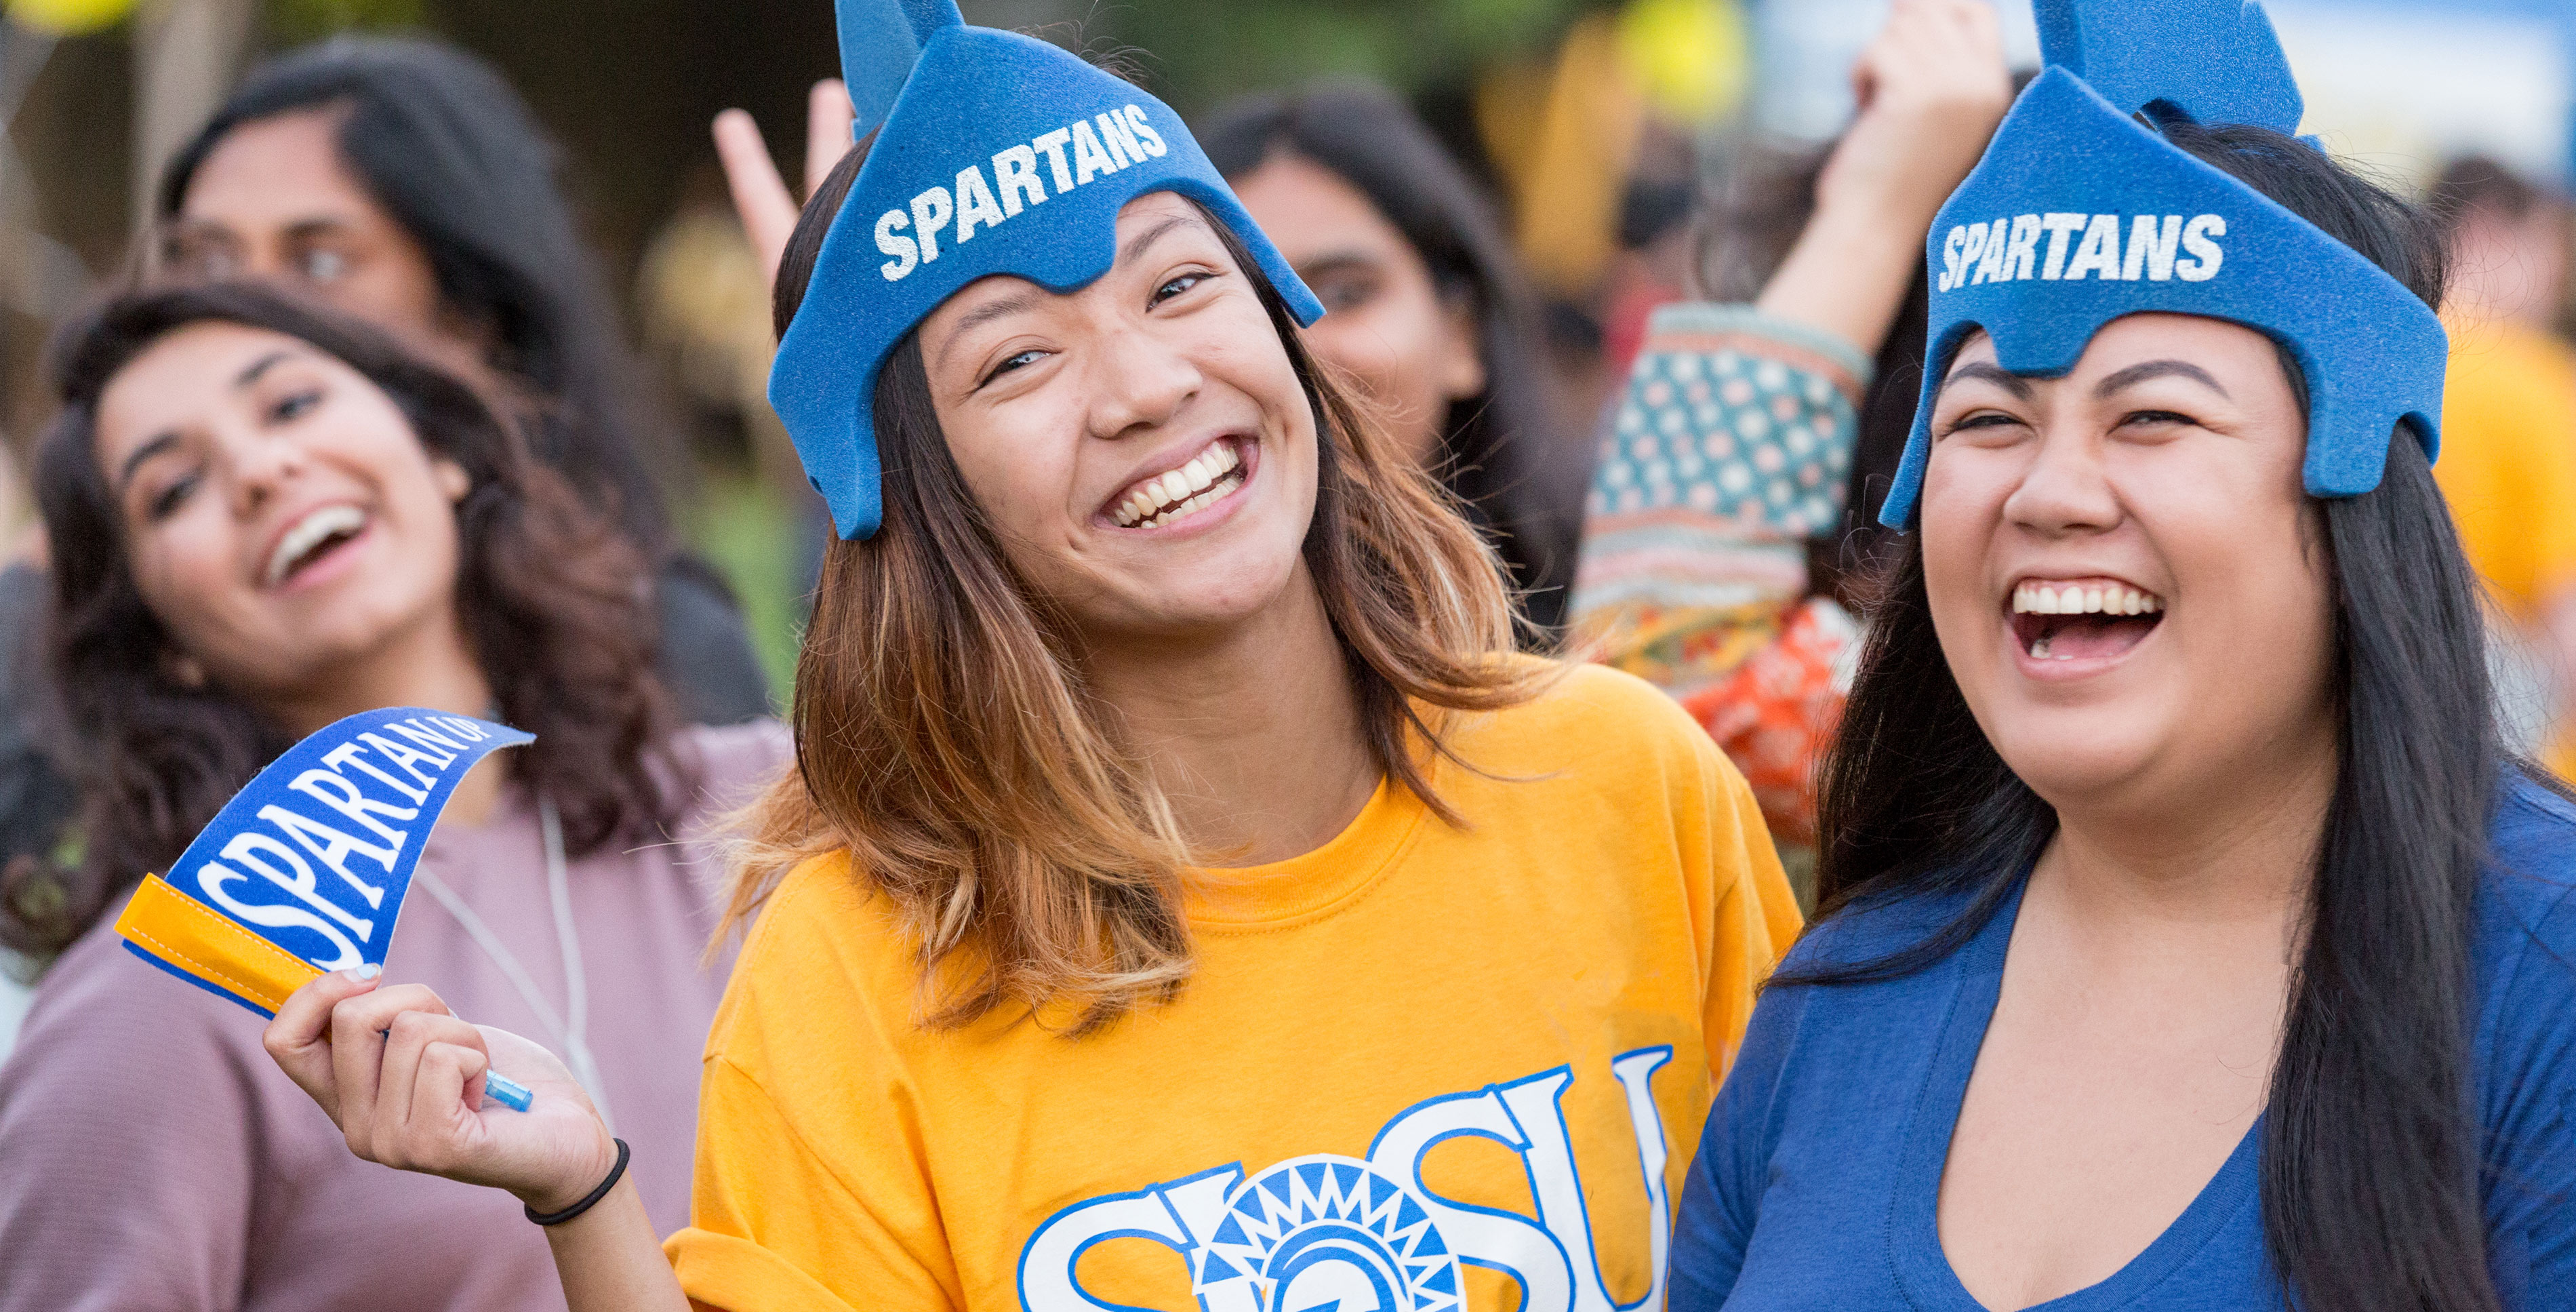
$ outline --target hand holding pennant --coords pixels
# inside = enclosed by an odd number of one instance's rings
[[[325,972],[383,965],[413,872],[432,827],[462,777],[490,751],[533,741],[531,735],[498,724],[416,708],[389,708],[350,716],[314,733],[280,756],[235,796],[187,848],[167,878],[149,873],[115,925],[129,950],[167,972],[269,1017],[297,987]]]

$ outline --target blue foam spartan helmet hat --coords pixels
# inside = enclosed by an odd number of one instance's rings
[[[1981,161],[1943,207],[1926,244],[1932,285],[1925,378],[1912,434],[1879,518],[1895,529],[1911,524],[1928,459],[1933,403],[1956,350],[1977,329],[1990,335],[2001,367],[2026,376],[2060,376],[2072,369],[2095,334],[2114,318],[2137,312],[2174,312],[2234,321],[2286,346],[2303,371],[2310,404],[2303,484],[2314,497],[2354,496],[2378,486],[2392,431],[2402,420],[2434,455],[2448,341],[2435,313],[2397,280],[2321,229],[2165,140],[2151,123],[2242,124],[2295,133],[2304,105],[2261,6],[2236,0],[2038,0],[2045,69],[2012,107]]]
[[[881,523],[880,459],[872,422],[876,380],[893,347],[944,300],[981,277],[1008,273],[1061,293],[1088,285],[1114,263],[1116,215],[1127,202],[1144,193],[1170,190],[1197,202],[1235,233],[1301,324],[1320,318],[1322,306],[1259,230],[1175,113],[1157,99],[1049,44],[1018,34],[965,25],[953,0],[837,0],[843,68],[861,137],[874,128],[877,138],[822,246],[808,291],[777,353],[768,391],[843,539],[866,539]]]

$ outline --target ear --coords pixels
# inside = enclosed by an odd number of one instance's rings
[[[1481,337],[1471,298],[1453,297],[1443,301],[1441,341],[1435,367],[1443,398],[1452,402],[1465,400],[1485,392],[1488,383],[1487,372],[1481,354]]]
[[[461,503],[472,489],[472,478],[460,463],[445,457],[433,457],[432,462],[433,477],[442,492],[452,504]]]

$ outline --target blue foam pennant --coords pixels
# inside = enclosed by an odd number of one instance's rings
[[[230,800],[191,843],[165,879],[152,876],[117,924],[129,950],[163,970],[261,1013],[272,1014],[282,993],[312,974],[384,963],[412,877],[432,828],[462,777],[492,750],[533,742],[532,735],[497,724],[409,706],[352,715],[312,734],[278,757]]]
[[[2291,134],[2299,125],[2301,98],[2261,6],[2236,0],[2045,0],[2037,6],[2048,68],[2022,92],[1979,163],[1942,208],[1926,241],[1931,294],[1924,382],[1909,443],[1880,515],[1888,527],[1910,526],[1928,459],[1933,405],[1959,345],[1981,330],[1993,341],[2001,368],[2026,376],[2064,376],[2104,325],[2128,313],[2161,312],[2214,317],[2258,330],[2285,346],[2301,367],[2311,400],[2302,482],[2313,497],[2357,496],[2379,485],[2392,432],[2403,425],[2435,456],[2448,340],[2434,311],[2384,270],[2289,210],[2165,140],[2155,123],[2248,124]]]
[[[837,13],[845,73],[862,132],[875,125],[876,140],[824,242],[806,295],[774,361],[768,394],[843,539],[866,539],[881,523],[880,462],[873,425],[874,392],[882,365],[897,343],[952,294],[982,277],[1012,274],[1061,293],[1088,285],[1111,267],[1118,210],[1140,194],[1170,190],[1197,202],[1233,231],[1302,324],[1320,317],[1323,308],[1258,228],[1173,110],[1154,97],[1041,40],[963,23],[952,0],[839,0]]]

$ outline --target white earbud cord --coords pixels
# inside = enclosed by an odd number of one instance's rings
[[[427,867],[418,868],[415,877],[468,933],[516,989],[535,1015],[552,1033],[569,1066],[613,1135],[614,1124],[597,1066],[586,1043],[587,1002],[586,977],[570,905],[567,868],[559,815],[551,799],[539,794],[537,801],[545,855],[551,912],[564,965],[567,993],[566,1013],[558,1014],[514,955],[465,902]]]

